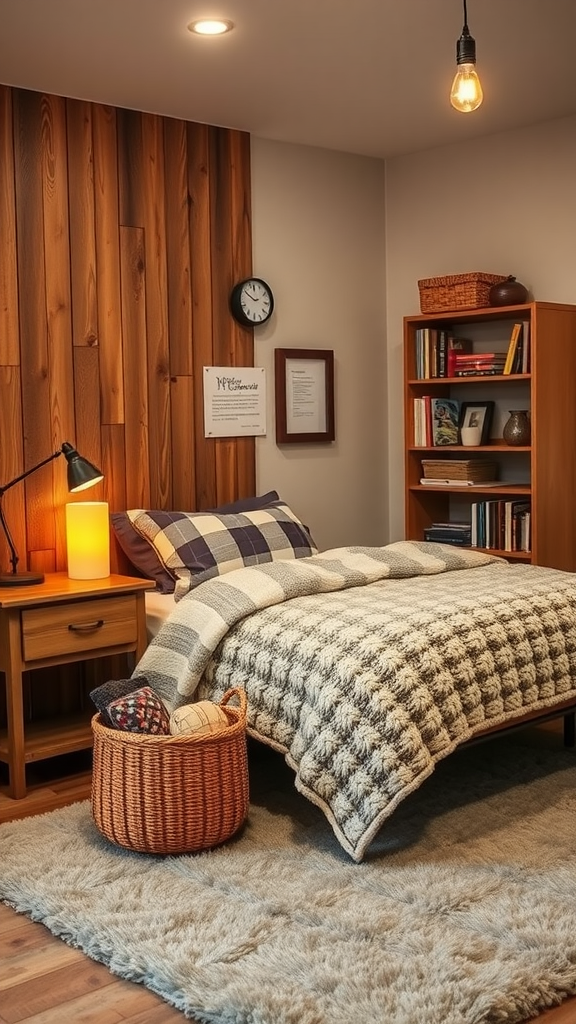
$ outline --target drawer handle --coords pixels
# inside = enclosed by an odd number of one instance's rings
[[[104,625],[104,621],[102,618],[91,623],[81,624],[69,624],[68,627],[69,631],[80,633],[90,632],[100,628]]]

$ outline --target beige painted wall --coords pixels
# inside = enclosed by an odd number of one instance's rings
[[[267,367],[268,405],[267,436],[256,441],[257,482],[259,493],[275,487],[311,527],[316,543],[323,549],[349,544],[381,544],[386,542],[386,399],[384,163],[376,160],[309,147],[295,146],[252,138],[253,241],[254,272],[269,281],[275,294],[275,311],[268,325],[255,330],[255,364]],[[273,352],[275,348],[333,348],[335,355],[335,398],[336,442],[331,444],[277,446],[275,442]]]
[[[403,537],[402,317],[419,311],[418,278],[477,270],[516,275],[537,299],[576,303],[576,118],[572,117],[509,133],[400,158],[386,163],[329,151],[252,139],[253,239],[255,272],[271,281],[278,305],[272,322],[256,334],[256,363],[268,367],[268,436],[257,440],[257,478],[260,491],[275,487],[310,524],[321,548],[351,543],[380,544]],[[274,347],[333,347],[336,357],[336,444],[277,448],[274,438],[273,355]]]
[[[402,316],[420,312],[417,280],[433,276],[474,271],[513,274],[530,289],[532,299],[576,303],[576,116],[529,128],[390,161],[386,167],[387,333],[388,363],[388,492],[390,541],[403,536],[402,350]]]

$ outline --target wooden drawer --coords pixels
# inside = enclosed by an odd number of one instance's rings
[[[76,601],[22,610],[22,635],[23,659],[27,662],[36,660],[136,643],[137,633],[136,596],[131,594],[82,601]]]

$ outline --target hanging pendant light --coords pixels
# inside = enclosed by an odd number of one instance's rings
[[[483,100],[483,93],[479,78],[476,71],[476,47],[474,38],[470,34],[467,22],[467,0],[463,0],[464,18],[464,23],[461,36],[457,42],[457,71],[452,84],[450,95],[450,102],[455,109],[462,112],[469,112],[478,108]]]

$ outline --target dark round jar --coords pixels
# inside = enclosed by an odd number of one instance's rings
[[[503,438],[507,445],[514,446],[525,446],[530,444],[531,432],[531,426],[529,416],[527,410],[510,410],[509,414],[509,418],[506,422],[503,429]]]
[[[527,302],[528,290],[524,285],[517,281],[514,276],[509,276],[506,280],[492,285],[489,292],[489,301],[491,306],[498,306],[519,305]]]

